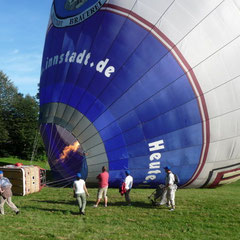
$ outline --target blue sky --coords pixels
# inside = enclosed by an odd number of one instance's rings
[[[44,46],[45,36],[49,18],[52,0],[42,0],[38,1],[24,0],[16,0],[10,1],[4,0],[0,0],[0,70],[4,72],[18,89],[20,93],[26,94],[30,94],[31,96],[35,96],[38,90],[37,84],[40,82],[40,73],[42,54]]]

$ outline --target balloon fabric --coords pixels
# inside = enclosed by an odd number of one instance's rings
[[[134,179],[134,187],[154,187],[164,182],[165,174],[164,167],[169,166],[172,172],[180,176],[180,187],[213,187],[239,179],[240,163],[240,83],[239,79],[240,73],[239,63],[240,55],[240,4],[233,0],[226,1],[192,0],[179,1],[169,0],[83,0],[67,1],[53,0],[49,24],[47,30],[42,62],[40,86],[40,130],[46,149],[50,166],[56,178],[70,180],[78,173],[90,183],[97,183],[96,177],[104,165],[109,169],[111,187],[120,187],[125,176],[125,171],[129,170]]]

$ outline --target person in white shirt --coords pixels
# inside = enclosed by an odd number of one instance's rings
[[[177,185],[175,183],[175,177],[173,173],[171,171],[170,167],[166,166],[167,167],[164,167],[166,174],[165,184],[165,188],[167,192],[167,205],[171,207],[170,209],[171,211],[175,210],[175,193],[177,189]]]
[[[79,209],[81,215],[85,215],[86,199],[86,193],[88,197],[89,195],[88,190],[87,190],[85,182],[82,178],[81,173],[77,173],[77,180],[74,181],[73,185],[74,195],[76,198],[78,203]]]
[[[125,194],[125,198],[128,205],[131,205],[130,192],[132,188],[133,184],[133,178],[130,174],[130,171],[128,170],[125,171],[126,177],[124,182],[125,184],[125,188],[126,192],[123,194]]]

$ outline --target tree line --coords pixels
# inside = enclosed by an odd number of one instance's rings
[[[42,160],[46,159],[44,146],[39,132],[38,120],[39,116],[39,104],[38,97],[33,97],[29,95],[24,96],[23,94],[19,93],[17,89],[9,78],[0,70],[0,157],[7,157],[12,156],[27,160],[31,160],[32,155],[34,148],[34,142],[38,141],[37,150],[34,155],[34,160]]]

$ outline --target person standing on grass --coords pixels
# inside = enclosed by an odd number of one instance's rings
[[[82,178],[81,173],[77,173],[77,180],[74,181],[73,186],[74,194],[76,198],[78,203],[79,209],[81,215],[85,215],[86,199],[86,193],[88,197],[89,195],[88,190],[87,190],[85,182]]]
[[[175,183],[175,177],[170,168],[171,167],[165,166],[167,167],[164,167],[166,173],[165,184],[165,189],[167,197],[167,204],[170,208],[171,206],[170,211],[176,210],[175,209],[175,193],[177,189],[177,185]]]
[[[104,165],[102,168],[102,173],[100,173],[97,177],[97,178],[99,182],[99,187],[98,191],[96,205],[95,203],[94,207],[98,207],[99,204],[102,198],[103,195],[104,197],[104,201],[105,207],[107,207],[108,201],[107,192],[108,188],[109,174],[107,171],[107,169]]]
[[[125,199],[128,205],[131,205],[130,192],[132,188],[133,184],[133,178],[130,174],[130,171],[128,170],[125,171],[126,177],[124,181],[125,185]]]
[[[17,214],[19,214],[20,211],[19,210],[12,201],[11,199],[12,197],[12,192],[11,187],[12,189],[12,185],[7,177],[3,177],[3,171],[0,171],[0,214],[3,215],[4,215],[4,204],[7,203],[12,210]]]

